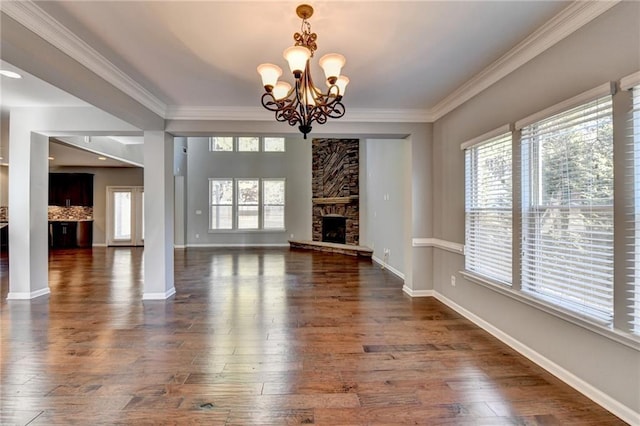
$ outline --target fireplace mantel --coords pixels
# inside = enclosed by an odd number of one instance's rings
[[[312,198],[312,204],[348,204],[352,202],[356,202],[359,198],[358,194],[353,196],[343,197],[334,197],[316,198]]]

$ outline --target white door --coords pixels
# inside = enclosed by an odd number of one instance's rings
[[[139,186],[134,186],[130,187],[107,187],[107,245],[112,246],[122,245],[125,246],[144,246],[144,213],[143,209],[144,205],[144,194],[143,187]]]

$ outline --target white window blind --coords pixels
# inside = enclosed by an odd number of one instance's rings
[[[510,285],[512,281],[512,134],[508,132],[465,148],[465,269],[499,281]]]
[[[626,170],[626,187],[633,191],[633,195],[629,198],[631,206],[629,210],[631,214],[630,229],[627,229],[625,234],[631,238],[631,249],[629,266],[627,270],[628,286],[628,307],[630,311],[630,330],[635,334],[640,335],[640,272],[640,229],[640,84],[632,88],[633,106],[631,120],[632,128],[631,137],[626,146],[630,161]]]
[[[522,244],[521,289],[528,294],[560,307],[611,326],[613,311],[613,174],[612,97],[605,96],[522,127]]]

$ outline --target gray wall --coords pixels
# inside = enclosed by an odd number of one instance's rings
[[[90,173],[94,174],[94,202],[93,211],[94,215],[93,232],[93,245],[102,245],[106,244],[106,186],[143,186],[143,168],[98,168],[76,167],[62,167],[60,168],[51,168],[50,172],[58,172],[71,173],[75,172]]]
[[[640,69],[640,2],[623,2],[441,119],[434,124],[433,168],[434,176],[434,216],[433,237],[464,244],[464,157],[459,145],[464,141],[505,124],[517,120],[611,80],[617,80]],[[457,274],[463,267],[463,256],[435,249],[433,259],[434,289],[454,302],[566,370],[590,386],[640,413],[640,356],[638,351],[587,329],[573,324],[479,285],[465,280]],[[458,284],[454,287],[449,284],[451,275],[458,275]]]
[[[187,226],[186,245],[286,245],[289,238],[311,240],[311,197],[311,140],[286,139],[286,153],[218,152],[209,152],[207,137],[189,137],[188,142],[187,169],[187,207],[185,215]],[[286,178],[285,231],[209,232],[208,227],[209,220],[208,211],[208,178]]]
[[[410,221],[405,220],[405,212],[410,209],[409,201],[411,184],[410,169],[410,146],[407,140],[368,139],[361,142],[360,166],[361,170],[360,186],[361,218],[361,233],[360,244],[374,249],[374,260],[379,263],[386,263],[394,272],[404,275],[405,271],[405,242],[406,228],[410,227]],[[389,248],[389,255],[385,258],[384,249]]]

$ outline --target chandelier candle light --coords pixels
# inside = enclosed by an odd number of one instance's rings
[[[262,104],[266,109],[275,112],[276,121],[287,122],[292,126],[298,125],[298,129],[303,133],[305,139],[312,128],[311,124],[315,121],[319,124],[325,124],[328,118],[339,118],[344,115],[345,109],[342,100],[349,79],[345,76],[339,74],[345,63],[345,57],[339,54],[333,53],[325,55],[320,59],[319,64],[324,71],[328,88],[324,93],[314,85],[311,77],[309,62],[317,48],[316,40],[318,35],[311,32],[311,27],[307,19],[313,15],[313,9],[310,5],[302,4],[296,8],[297,15],[302,19],[301,32],[294,34],[295,45],[286,49],[283,54],[295,79],[295,88],[286,82],[277,80],[282,74],[282,69],[275,64],[261,64],[256,68],[261,77],[266,92],[262,95]]]

